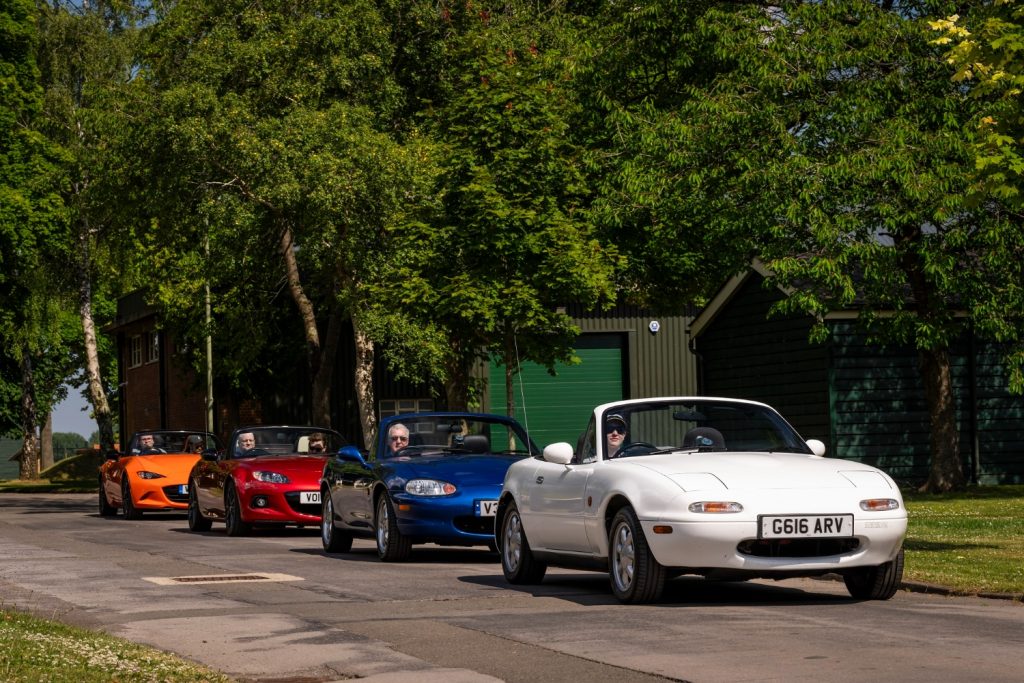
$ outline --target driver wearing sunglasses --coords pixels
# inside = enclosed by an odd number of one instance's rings
[[[604,426],[606,437],[606,450],[605,459],[615,457],[615,456],[625,441],[628,432],[625,420],[620,414],[613,414],[606,417]]]

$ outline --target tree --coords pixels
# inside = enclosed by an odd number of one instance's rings
[[[465,408],[470,400],[471,371],[475,363],[491,356],[506,367],[507,410],[513,412],[512,378],[527,359],[552,366],[571,357],[572,342],[578,331],[559,307],[571,302],[591,307],[614,300],[613,273],[618,261],[616,251],[597,240],[585,216],[590,196],[584,173],[584,150],[572,140],[569,129],[579,104],[572,90],[577,35],[558,2],[542,8],[511,3],[496,7],[445,7],[433,20],[449,26],[449,32],[434,31],[440,38],[433,62],[438,83],[431,91],[415,80],[411,91],[420,103],[425,129],[443,145],[440,207],[428,224],[408,224],[394,242],[407,246],[393,265],[395,272],[375,299],[402,310],[401,332],[417,327],[418,350],[445,384],[448,407]],[[387,352],[393,360],[409,347],[391,345]],[[406,45],[397,51],[423,51],[423,46]],[[442,343],[419,343],[425,337]]]
[[[356,389],[367,445],[376,433],[371,377],[374,346],[363,330],[364,283],[380,262],[386,230],[416,209],[423,172],[431,163],[413,141],[399,146],[386,129],[398,95],[387,69],[390,47],[387,28],[371,2],[320,1],[303,3],[194,2],[176,4],[153,28],[142,75],[156,115],[145,124],[149,148],[160,147],[171,165],[171,200],[154,213],[162,225],[182,226],[182,215],[201,219],[181,235],[204,235],[214,256],[224,255],[225,269],[206,273],[212,280],[220,336],[243,320],[251,328],[255,312],[271,315],[278,291],[287,291],[300,320],[311,387],[311,417],[315,423],[330,424],[330,388],[341,327],[348,316],[354,325],[358,359]],[[181,298],[188,282],[166,282],[160,296],[165,303]],[[240,345],[250,357],[260,352],[268,338],[250,333]]]
[[[89,400],[101,434],[100,445],[104,451],[114,450],[114,414],[110,399],[111,352],[108,340],[97,334],[97,320],[110,319],[115,296],[133,288],[131,242],[115,230],[119,223],[135,219],[131,190],[126,188],[116,141],[124,138],[125,119],[118,104],[125,85],[131,81],[134,67],[135,25],[147,12],[128,2],[97,0],[90,2],[53,1],[39,4],[40,42],[38,56],[45,93],[44,120],[41,129],[70,155],[62,166],[66,179],[62,194],[72,231],[60,253],[51,254],[54,269],[73,277],[64,291],[74,291],[80,329],[82,364]]]
[[[35,52],[39,41],[34,4],[29,1],[10,2],[0,14],[0,93],[4,96],[0,106],[0,298],[4,302],[0,312],[0,344],[5,348],[3,366],[5,397],[17,395],[18,409],[4,401],[5,423],[16,424],[23,441],[19,475],[23,480],[38,477],[40,461],[39,429],[44,423],[57,390],[42,380],[64,371],[46,367],[46,355],[60,355],[64,347],[58,333],[60,315],[54,312],[55,282],[48,258],[61,252],[65,224],[60,194],[62,150],[39,133],[43,96]],[[18,391],[11,390],[17,376]]]
[[[825,3],[652,3],[642,6],[605,5],[599,19],[610,39],[597,42],[607,49],[594,60],[596,131],[605,130],[606,184],[600,206],[602,224],[619,236],[625,228],[641,238],[619,240],[631,261],[642,255],[635,290],[652,302],[677,297],[699,301],[712,277],[719,281],[759,253],[773,271],[772,283],[795,291],[779,308],[819,316],[834,307],[861,306],[861,319],[877,340],[908,342],[917,348],[932,430],[932,465],[927,490],[949,490],[964,485],[949,368],[949,345],[967,325],[991,318],[991,291],[1001,291],[1007,263],[994,247],[1000,238],[1014,240],[1012,226],[997,205],[972,205],[968,186],[971,103],[953,82],[927,32],[926,19],[939,4],[847,1]]]
[[[975,159],[973,199],[982,204],[996,201],[1009,208],[1012,224],[1019,226],[1024,200],[1024,115],[1019,94],[1024,81],[1024,61],[1019,50],[1024,43],[1024,7],[1015,0],[972,4],[966,17],[956,15],[931,22],[931,27],[940,33],[934,43],[948,50],[946,57],[955,70],[952,77],[955,82],[969,89],[970,97],[977,101],[977,109],[971,122],[974,127],[973,150]],[[985,264],[1004,273],[979,306],[985,313],[978,321],[979,329],[1005,344],[1012,388],[1018,392],[1024,391],[1024,341],[1022,337],[1024,300],[1024,233],[1019,229],[988,231],[985,235]]]

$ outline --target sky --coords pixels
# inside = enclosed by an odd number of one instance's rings
[[[69,388],[68,396],[63,402],[57,405],[53,413],[52,431],[55,433],[60,432],[71,432],[80,434],[84,439],[88,439],[97,429],[97,424],[90,416],[86,399],[82,396],[79,388]]]

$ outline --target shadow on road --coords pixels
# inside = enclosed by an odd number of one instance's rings
[[[792,585],[758,582],[714,581],[688,575],[667,581],[663,595],[659,602],[649,606],[672,607],[699,606],[724,606],[816,605],[855,602],[851,597],[827,592],[813,592]],[[555,597],[583,606],[620,604],[611,592],[608,576],[602,573],[548,573],[542,584],[527,586],[509,584],[504,578],[499,568],[494,576],[471,575],[458,577],[459,581],[485,586],[502,588],[528,594],[534,597]]]

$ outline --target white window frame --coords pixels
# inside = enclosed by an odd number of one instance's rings
[[[154,331],[147,334],[147,363],[157,362],[160,357],[160,352],[159,333]]]
[[[128,368],[135,368],[141,366],[143,354],[142,347],[142,335],[134,335],[129,338],[128,351]]]
[[[429,398],[401,398],[397,399],[386,399],[378,401],[378,409],[380,419],[400,414],[430,412],[435,410],[434,400]]]

